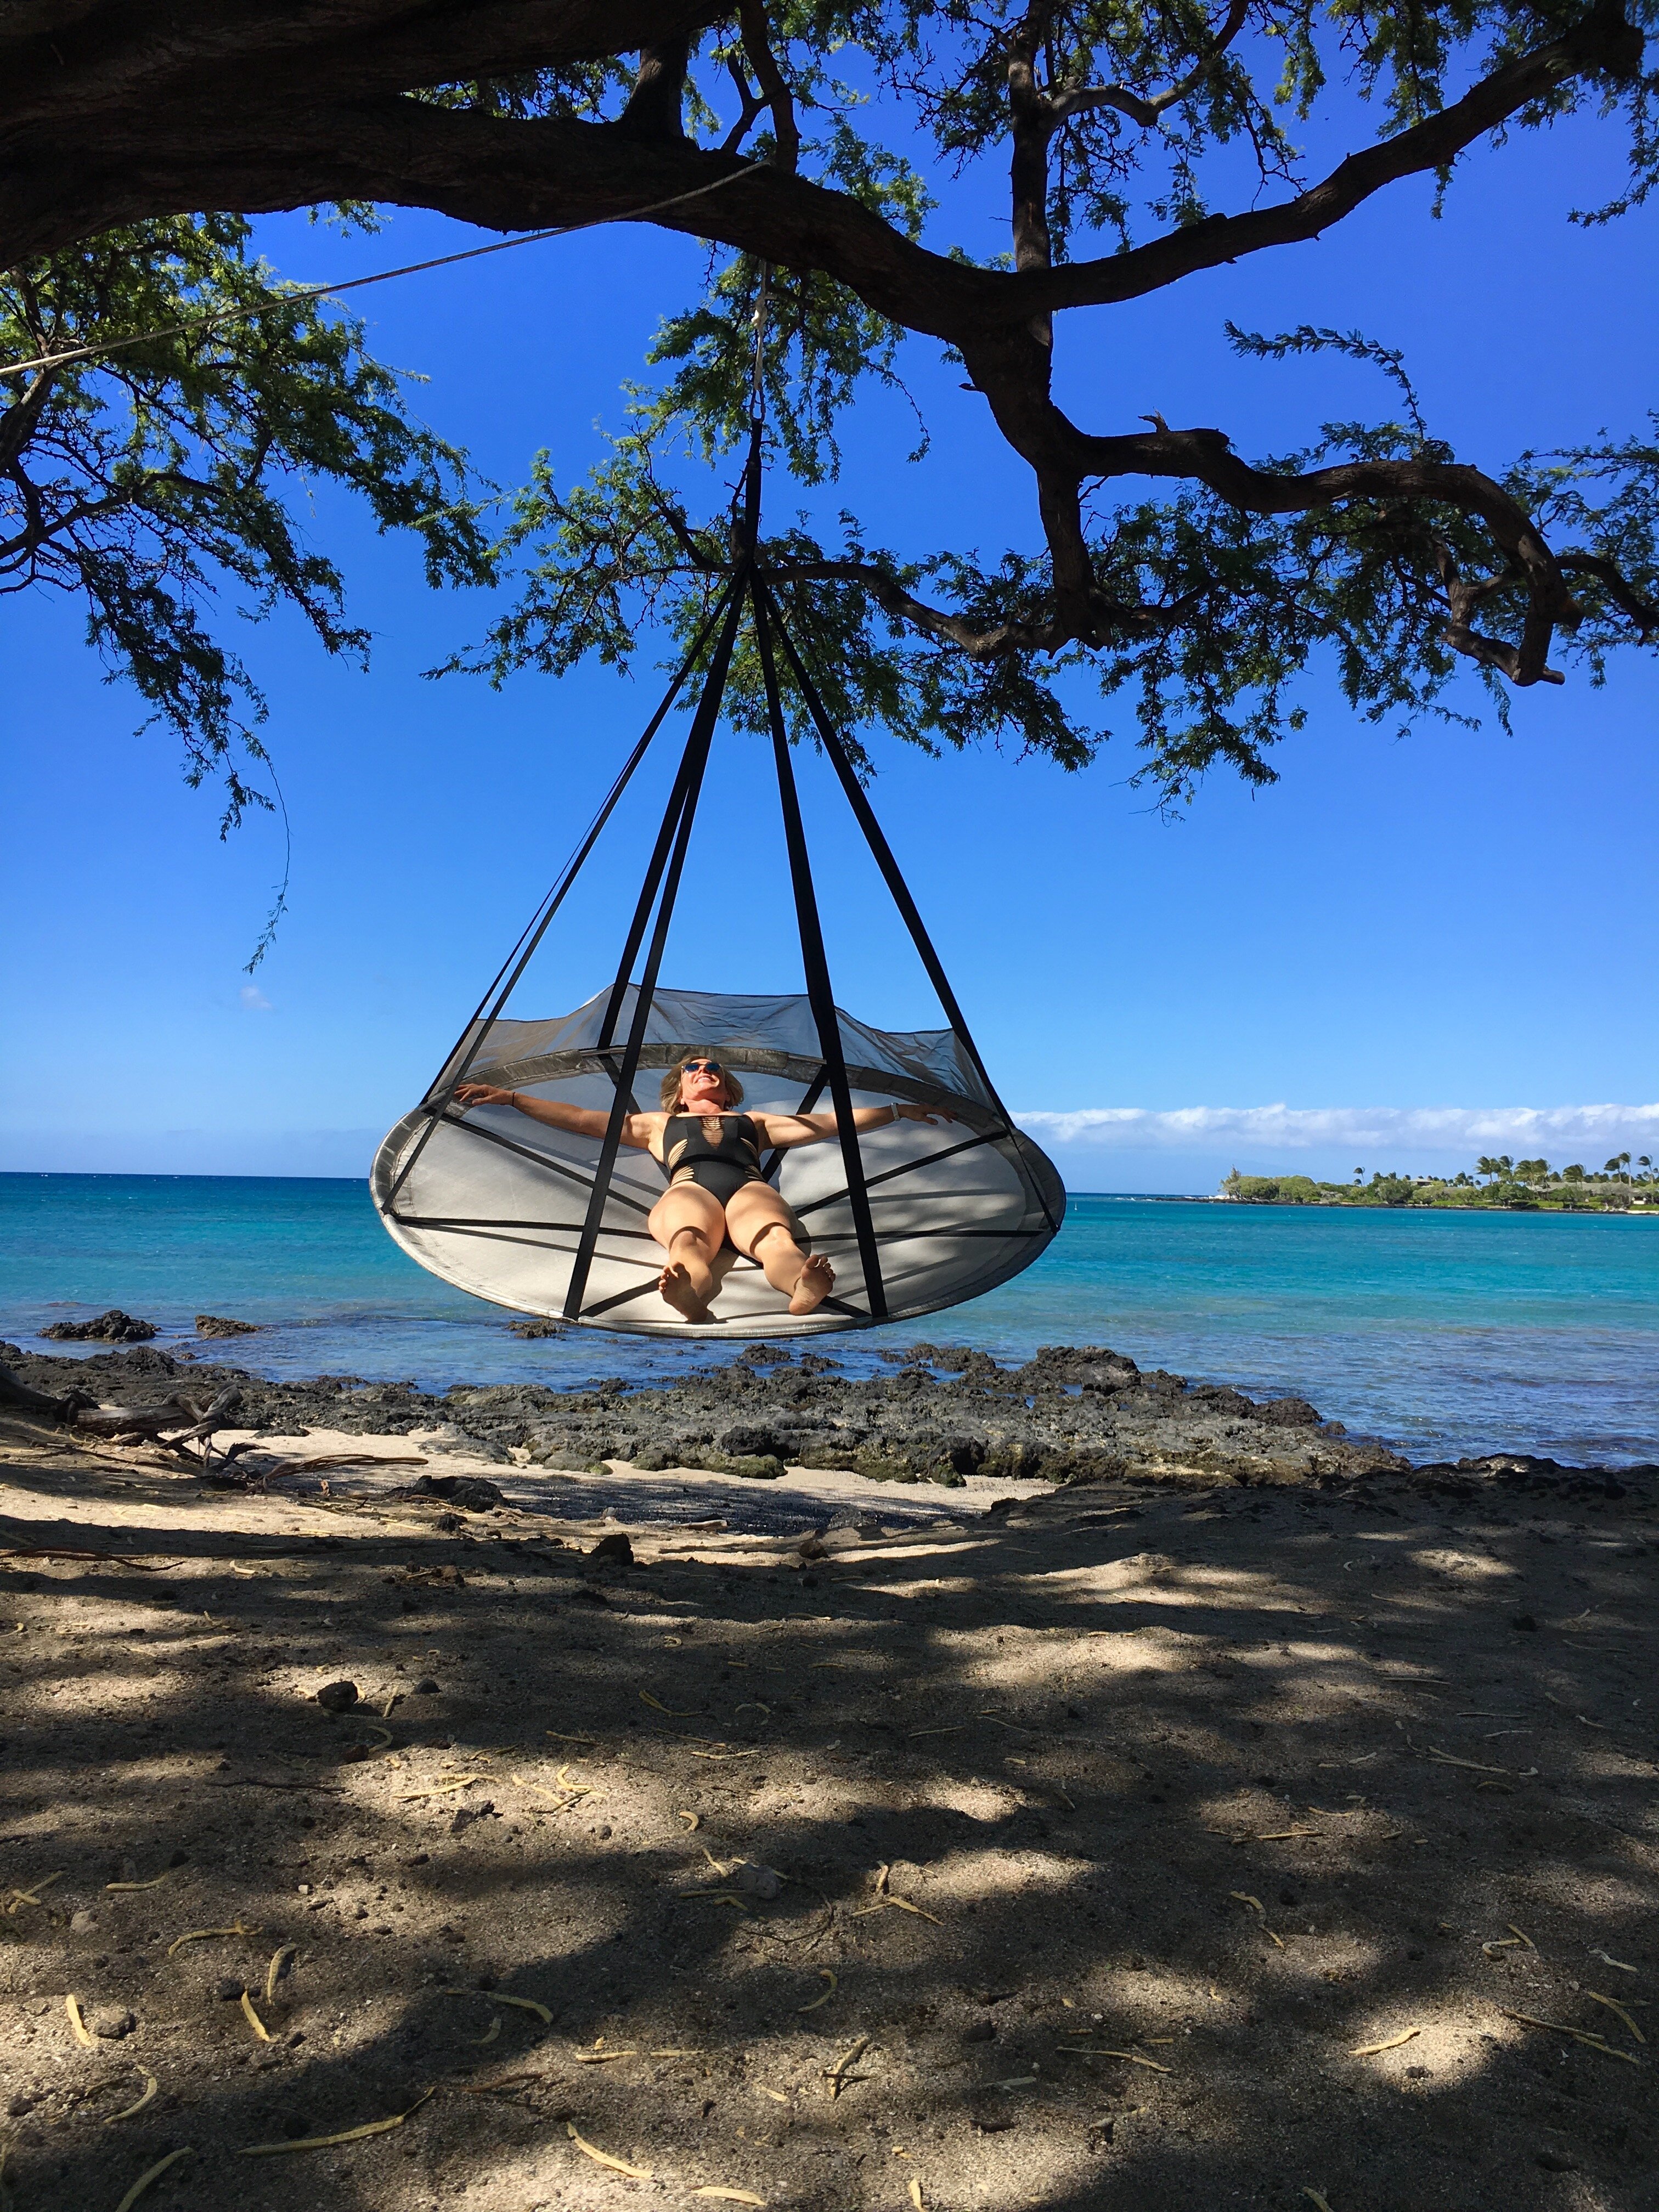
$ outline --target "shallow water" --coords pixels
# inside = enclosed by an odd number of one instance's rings
[[[986,1297],[923,1322],[814,1340],[854,1373],[878,1366],[878,1352],[925,1337],[1020,1359],[1043,1344],[1106,1344],[1150,1366],[1261,1391],[1298,1393],[1356,1432],[1385,1437],[1417,1457],[1517,1449],[1607,1465],[1659,1458],[1659,1226],[1629,1218],[1248,1207],[1127,1197],[1076,1195],[1057,1240],[1026,1274]],[[269,1333],[213,1347],[212,1355],[276,1377],[343,1373],[441,1389],[454,1382],[537,1382],[568,1388],[598,1376],[662,1377],[710,1359],[708,1345],[672,1346],[586,1330],[528,1342],[510,1334],[507,1316],[423,1273],[384,1236],[362,1182],[333,1180],[56,1176],[0,1175],[0,1336],[40,1351],[40,1328],[118,1305],[192,1341],[194,1315],[210,1311],[264,1324]]]

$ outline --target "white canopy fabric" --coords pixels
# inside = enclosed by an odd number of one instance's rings
[[[955,1031],[884,1032],[834,1010],[853,1106],[915,1102],[946,1116],[935,1124],[904,1121],[858,1139],[878,1259],[882,1311],[872,1310],[838,1140],[788,1150],[770,1163],[770,1177],[837,1273],[834,1297],[811,1316],[794,1317],[755,1264],[729,1250],[709,1324],[690,1324],[655,1290],[665,1257],[645,1224],[665,1183],[650,1155],[624,1148],[611,1175],[576,1314],[566,1306],[602,1149],[599,1141],[562,1133],[505,1107],[433,1111],[465,1067],[466,1079],[610,1112],[622,1049],[600,1043],[608,1007],[612,1034],[629,1034],[640,1002],[631,984],[617,1012],[607,989],[563,1017],[476,1022],[420,1106],[388,1133],[373,1165],[373,1197],[389,1232],[422,1266],[475,1295],[520,1311],[625,1332],[719,1338],[817,1333],[915,1317],[982,1294],[1031,1264],[1064,1218],[1064,1188],[1046,1155],[1011,1124]],[[658,1107],[656,1075],[696,1048],[708,1048],[743,1076],[745,1109],[825,1111],[825,1060],[808,997],[721,994],[659,988],[650,994],[635,1096],[647,1111]]]

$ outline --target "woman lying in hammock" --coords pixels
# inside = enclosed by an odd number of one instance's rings
[[[787,1298],[791,1314],[810,1314],[830,1294],[836,1277],[826,1258],[805,1250],[805,1233],[787,1203],[761,1174],[762,1152],[820,1142],[836,1135],[835,1115],[735,1112],[744,1096],[741,1083],[708,1052],[696,1052],[667,1071],[662,1079],[662,1111],[629,1114],[623,1121],[622,1142],[649,1152],[663,1168],[671,1187],[649,1214],[649,1231],[669,1255],[658,1283],[662,1297],[688,1321],[710,1322],[709,1303],[717,1288],[714,1263],[726,1242],[758,1262],[769,1283]],[[459,1106],[507,1105],[551,1127],[600,1140],[609,1126],[607,1113],[537,1098],[485,1084],[464,1084],[453,1094]],[[907,1120],[929,1122],[954,1117],[914,1104],[854,1109],[853,1124],[862,1132]]]

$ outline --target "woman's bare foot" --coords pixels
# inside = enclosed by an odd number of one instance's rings
[[[835,1274],[827,1259],[818,1254],[806,1258],[789,1303],[788,1311],[794,1315],[805,1315],[815,1310],[829,1295],[834,1287]]]
[[[665,1302],[689,1321],[700,1323],[710,1321],[713,1317],[695,1286],[689,1271],[682,1262],[670,1260],[659,1276],[658,1288]]]

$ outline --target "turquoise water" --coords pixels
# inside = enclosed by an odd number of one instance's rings
[[[1108,1344],[1149,1367],[1310,1398],[1323,1413],[1422,1457],[1509,1448],[1609,1464],[1659,1460],[1659,1225],[1631,1218],[1242,1207],[1122,1197],[1075,1195],[1060,1236],[1028,1273],[983,1299],[922,1323],[817,1341],[854,1372],[877,1365],[877,1352],[925,1336],[1018,1359],[1044,1343]],[[275,1376],[345,1373],[441,1389],[454,1382],[539,1381],[567,1388],[600,1376],[665,1376],[710,1358],[707,1347],[659,1345],[586,1331],[535,1342],[513,1338],[505,1315],[424,1273],[380,1230],[363,1182],[329,1180],[42,1176],[0,1175],[0,1336],[44,1350],[34,1333],[54,1319],[81,1318],[118,1304],[161,1326],[163,1346],[205,1310],[267,1324],[270,1334],[228,1345],[217,1355]]]

